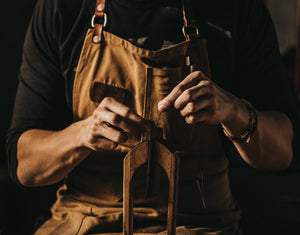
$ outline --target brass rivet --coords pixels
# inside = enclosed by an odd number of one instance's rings
[[[100,12],[104,10],[104,4],[99,4],[97,7],[97,11],[101,11]]]
[[[100,37],[96,35],[96,36],[93,37],[93,42],[95,43],[99,43],[100,41]]]

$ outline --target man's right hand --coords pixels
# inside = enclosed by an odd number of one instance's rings
[[[84,121],[84,127],[81,131],[81,135],[84,146],[96,151],[108,150],[112,150],[116,148],[118,144],[126,142],[129,136],[133,136],[138,137],[142,132],[150,130],[150,123],[138,115],[134,112],[128,107],[111,97],[105,97],[94,112],[89,118]]]
[[[132,111],[126,106],[112,98],[108,97],[102,101],[94,112],[92,116],[84,120],[74,123],[68,127],[60,131],[53,131],[33,129],[23,133],[18,142],[18,149],[17,153],[18,163],[17,173],[20,183],[27,187],[48,185],[56,183],[63,179],[81,162],[89,155],[91,151],[113,150],[117,145],[126,141],[129,136],[139,136],[142,132],[150,129],[150,124],[141,117]]]

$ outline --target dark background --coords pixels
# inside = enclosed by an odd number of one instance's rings
[[[14,99],[17,87],[17,77],[21,60],[22,48],[24,37],[31,15],[33,9],[36,2],[35,0],[17,0],[15,1],[2,1],[0,9],[0,28],[1,32],[0,43],[0,88],[1,106],[0,145],[0,235],[22,235],[31,234],[35,225],[38,221],[40,215],[48,216],[50,214],[49,210],[51,202],[55,199],[55,195],[53,187],[49,187],[41,189],[23,190],[14,185],[9,179],[6,167],[5,150],[5,136],[6,132],[9,127],[11,118]]]
[[[0,81],[1,111],[0,140],[0,235],[31,234],[34,229],[44,221],[50,214],[49,208],[55,199],[55,186],[35,189],[21,189],[12,183],[9,179],[6,167],[5,152],[5,137],[6,131],[9,127],[11,118],[14,98],[17,86],[17,77],[21,60],[22,47],[24,36],[36,0],[18,0],[16,1],[2,1],[1,5],[0,14],[1,37],[0,38]],[[249,168],[237,166],[230,168],[229,175],[231,180],[232,190],[233,194],[243,211],[241,225],[244,229],[246,234],[256,235],[261,234],[295,235],[300,233],[300,171],[294,171],[284,175],[262,172]],[[281,27],[279,18],[284,17],[277,13],[282,11],[273,10],[275,19],[279,23],[277,27],[280,38],[284,38],[286,44],[281,44],[282,52],[288,69],[288,73],[291,80],[293,75],[294,59],[294,49],[289,47],[293,39],[286,40],[287,32],[287,27]],[[270,9],[276,9],[275,0]],[[286,1],[281,1],[281,3],[286,5]],[[290,25],[294,26],[294,21]],[[292,16],[295,13],[290,12]]]

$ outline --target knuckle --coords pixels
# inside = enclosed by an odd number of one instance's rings
[[[102,101],[100,105],[101,106],[108,106],[111,102],[112,104],[113,98],[112,97],[105,97]]]
[[[113,101],[113,98],[111,97],[106,97],[102,100],[105,102],[110,103]]]
[[[194,115],[190,115],[185,118],[187,119],[185,119],[188,124],[194,124],[195,122],[195,116]]]
[[[94,136],[93,135],[89,135],[87,138],[87,142],[90,143],[94,143]]]
[[[102,144],[101,148],[108,150],[114,150],[118,145],[119,144],[112,141],[106,141],[103,143]]]
[[[212,90],[210,91],[214,91],[216,88],[216,86],[214,85],[215,84],[209,81],[208,87]]]
[[[180,110],[180,114],[183,118],[184,117],[187,115],[185,111],[186,110]]]
[[[175,88],[176,90],[175,89],[176,93],[183,93],[185,91],[184,86],[185,85],[179,85]]]
[[[172,101],[170,97],[166,97],[164,100],[163,104],[164,106],[168,106],[172,104]]]
[[[180,103],[176,100],[174,104],[175,109],[179,109],[180,107]]]
[[[214,84],[209,81],[205,84],[203,85],[205,85],[205,89],[206,93],[214,93],[215,88]]]
[[[120,132],[118,132],[115,139],[117,140],[114,142],[120,143],[124,141],[124,138],[122,133]]]
[[[192,90],[188,89],[190,90],[186,90],[184,93],[184,96],[187,101],[188,99],[188,101],[193,99],[193,94]]]
[[[129,107],[125,107],[123,111],[123,117],[128,118],[130,115],[131,111]]]
[[[90,133],[87,137],[87,142],[91,144],[97,143],[97,142],[99,138],[98,139],[99,136],[93,133]]]
[[[190,102],[187,106],[189,107],[187,107],[189,112],[195,112],[196,110],[196,106],[194,102]]]
[[[109,147],[108,145],[109,149],[113,150],[114,149],[118,146],[118,143],[112,142],[110,142]]]
[[[113,125],[118,125],[120,122],[120,116],[114,113],[111,118],[110,123]]]
[[[98,127],[99,126],[95,123],[97,122],[93,122],[91,126],[91,130],[93,133],[97,131]]]
[[[190,119],[190,123],[193,124],[196,122],[196,117],[193,115],[191,115]]]
[[[212,84],[210,80],[206,79],[202,79],[199,83],[200,85],[205,86],[210,86]]]
[[[214,104],[212,105],[210,110],[211,114],[211,115],[216,116],[218,112],[218,107],[216,103],[212,103]]]
[[[203,77],[203,73],[200,71],[195,71],[194,73],[195,77],[200,78],[198,77]]]
[[[212,93],[213,89],[212,89],[211,85],[209,85],[205,87],[206,94],[207,93]]]
[[[100,117],[99,113],[99,109],[98,109],[94,110],[94,111],[92,115],[94,121],[98,119],[98,117]]]

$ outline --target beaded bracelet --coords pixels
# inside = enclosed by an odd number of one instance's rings
[[[249,113],[249,117],[250,117],[248,126],[247,127],[240,135],[235,136],[231,136],[224,127],[222,123],[223,132],[231,141],[239,143],[244,142],[249,143],[252,135],[254,134],[257,128],[257,115],[255,110],[249,101],[242,99],[242,100],[245,104]]]

